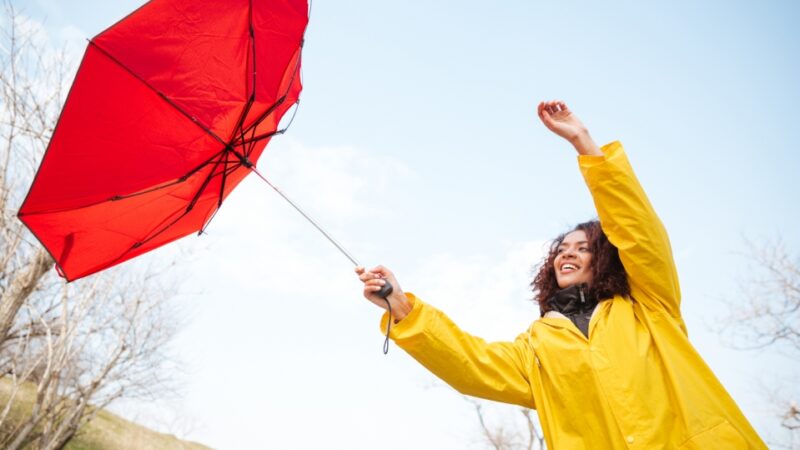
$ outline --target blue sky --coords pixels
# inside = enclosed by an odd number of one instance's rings
[[[567,101],[600,143],[621,139],[645,188],[670,233],[683,288],[683,310],[693,342],[762,434],[774,433],[773,420],[754,387],[767,366],[774,374],[798,369],[797,364],[782,358],[725,349],[709,328],[726,300],[737,298],[737,281],[747,272],[742,240],[781,237],[798,253],[796,182],[800,161],[795,130],[800,119],[798,2],[526,2],[318,1],[314,4],[304,52],[304,88],[301,107],[289,133],[272,143],[258,165],[270,178],[303,205],[365,264],[383,263],[394,269],[403,287],[446,311],[466,329],[491,339],[511,339],[538,316],[526,290],[531,265],[537,262],[544,242],[595,213],[578,171],[573,150],[536,122],[535,104],[554,97]],[[448,388],[429,388],[434,380],[396,347],[384,358],[377,328],[378,311],[362,300],[348,262],[259,180],[248,180],[231,196],[205,237],[184,240],[195,254],[184,265],[191,277],[181,303],[191,321],[175,347],[187,363],[185,399],[162,408],[192,424],[181,434],[219,448],[469,448],[479,436],[471,407]],[[27,16],[44,23],[54,43],[78,46],[138,6],[139,2],[12,0]],[[146,407],[125,406],[126,414],[155,423]]]

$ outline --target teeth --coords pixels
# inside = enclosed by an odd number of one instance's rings
[[[562,266],[562,270],[564,270],[568,269],[577,270],[577,267],[571,264],[566,264]]]

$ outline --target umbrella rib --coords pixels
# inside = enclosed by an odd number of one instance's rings
[[[159,235],[180,221],[184,216],[188,214],[188,211],[185,211],[172,221],[163,227],[158,231],[145,239],[139,241],[133,244],[129,249],[124,251],[116,258],[108,263],[112,266],[125,258],[127,254],[136,249],[141,247],[145,244]]]
[[[122,258],[128,253],[133,250],[137,249],[158,236],[165,231],[180,221],[184,217],[188,214],[188,211],[185,211],[179,215],[179,216],[156,232],[148,237],[137,242],[128,250],[123,253],[118,259]]]
[[[225,185],[227,177],[241,167],[246,165],[248,163],[246,159],[242,160],[240,154],[232,150],[230,150],[225,152],[225,160],[223,164],[224,168],[220,173],[213,173],[209,176],[209,180],[217,176],[222,176],[222,180],[220,188],[220,193],[217,206],[201,228],[198,233],[198,235],[202,235],[216,216],[217,213],[221,208],[223,202]],[[228,153],[233,152],[240,160],[238,161],[232,161],[228,159]],[[232,163],[234,164],[230,167],[228,166]]]
[[[248,156],[252,153],[252,145],[248,147],[246,144],[246,131],[241,125],[239,131],[240,133],[241,141],[236,144],[242,146],[242,153]],[[252,134],[256,133],[255,132],[255,128],[253,128]],[[255,101],[255,91],[253,94],[253,98]]]
[[[185,213],[188,214],[194,207],[202,194],[203,193],[213,177],[214,177],[219,166],[221,161],[221,156],[215,163],[212,169],[186,208]],[[227,156],[229,149],[227,149],[223,152],[223,156]]]
[[[233,167],[227,167],[231,161],[228,160],[228,152],[226,152],[224,166],[223,170],[218,174],[215,173],[210,175],[209,179],[219,175],[222,176],[222,180],[220,188],[220,192],[216,208],[212,212],[210,217],[206,220],[198,232],[198,236],[202,235],[216,216],[222,205],[224,196],[224,192],[227,176],[233,173],[244,164],[233,161],[235,163]]]
[[[225,148],[215,154],[211,157],[178,179],[165,185],[126,195],[117,195],[106,201],[116,201],[134,197],[142,195],[166,188],[186,181],[190,177],[212,162],[220,156],[226,153]]]
[[[254,136],[242,142],[242,144],[252,144],[262,140],[270,138],[277,135],[281,135],[286,132],[286,128],[278,130],[272,132],[266,133],[256,136]]]
[[[252,85],[251,100],[254,104],[256,98],[257,76],[257,52],[256,48],[257,44],[255,37],[255,30],[253,26],[252,14],[253,10],[252,0],[249,0],[248,5],[248,21],[250,37],[251,49],[250,57],[252,58],[252,70],[251,74],[252,80]],[[240,145],[244,146],[246,130],[243,128],[244,122],[244,116],[238,126],[242,140]],[[254,129],[264,118],[257,118],[254,124],[250,124]],[[268,115],[274,108],[272,107],[268,109]],[[249,151],[245,152],[245,154],[249,155]]]
[[[158,236],[174,225],[191,212],[202,194],[212,179],[217,175],[216,171],[223,159],[220,157],[215,163],[213,168],[188,205],[184,210],[177,218],[149,236],[137,242],[127,251],[125,253],[140,247]],[[226,149],[223,153],[227,165],[227,154],[230,150]]]
[[[255,121],[246,128],[242,128],[242,134],[248,133],[256,129],[257,126],[262,122],[283,103],[286,99],[287,95],[285,94],[274,102],[271,106],[255,119]],[[237,141],[236,144],[240,144]]]
[[[26,212],[20,215],[25,216],[56,213],[76,210],[91,207],[111,201],[117,201],[144,195],[174,186],[184,182],[190,177],[212,162],[228,149],[223,149],[212,156],[207,160],[197,166],[178,179],[167,183],[163,185],[130,194],[121,195],[117,195],[101,200],[78,206],[50,209],[30,212]]]
[[[300,65],[300,58],[298,58],[293,69],[292,76],[283,95],[269,108],[250,125],[242,134],[252,131],[254,135],[258,125],[264,121],[270,114],[282,104],[286,99],[299,71]],[[297,109],[295,109],[289,123],[284,129],[275,131],[257,136],[257,137],[251,136],[251,138],[248,142],[253,142],[271,137],[275,135],[279,135],[284,133],[292,123],[297,112]],[[301,52],[304,41],[301,41],[300,46]],[[299,97],[295,102],[299,105]],[[245,156],[250,156],[249,151]],[[244,142],[238,143],[243,145]]]
[[[249,98],[238,120],[236,125],[231,133],[230,142],[232,144],[237,136],[243,128],[244,121],[249,113],[251,108],[255,101],[255,95],[256,94],[252,93]]]
[[[292,124],[297,112],[297,106],[293,112],[288,124],[283,129],[277,130],[259,135],[250,137],[249,139],[242,136],[242,140],[236,143],[238,145],[251,144],[248,148],[249,150],[245,153],[248,157],[252,149],[252,144],[265,139],[284,134]],[[299,101],[295,104],[299,105]],[[252,130],[255,131],[254,127]]]
[[[224,165],[221,176],[222,176],[222,180],[220,184],[220,190],[217,209],[221,207],[224,195],[225,186],[227,178],[228,166],[228,152],[225,152],[224,155],[225,160],[223,165]]]
[[[250,125],[243,131],[246,133],[252,131],[283,103],[288,96],[289,91],[294,83],[296,76],[299,71],[299,63],[300,59],[298,59],[293,70],[292,76],[283,95],[263,113]],[[303,44],[301,41],[301,50]],[[299,98],[297,102],[299,104]]]
[[[256,84],[256,62],[255,39],[255,33],[252,22],[252,0],[250,0],[248,4],[248,24],[250,39],[250,50],[248,57],[252,65],[251,74],[248,75],[252,77],[252,82],[250,86],[251,91],[246,104],[232,132],[229,140],[229,144],[232,144],[237,135],[241,130],[243,138],[243,128],[244,122],[252,107],[255,102]],[[247,83],[248,74],[245,75],[245,83]]]
[[[190,114],[179,106],[165,94],[157,89],[136,73],[104,49],[93,40],[89,41],[89,43],[99,50],[102,54],[106,55],[109,59],[122,68],[138,80],[155,93],[166,102],[213,138],[223,145],[227,145],[225,141],[218,136],[207,126],[199,121],[200,120]]]
[[[255,97],[257,82],[257,66],[256,49],[255,30],[253,26],[252,14],[253,10],[252,0],[249,0],[248,19],[251,47],[251,52],[250,56],[252,59],[252,90],[251,97],[254,103]]]

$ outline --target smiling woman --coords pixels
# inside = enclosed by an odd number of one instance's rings
[[[561,102],[542,102],[538,109],[539,117],[550,130],[572,143],[579,155],[579,166],[598,210],[599,221],[584,223],[556,239],[533,284],[543,315],[513,342],[488,342],[460,330],[446,315],[409,293],[405,294],[391,271],[380,266],[368,271],[360,267],[356,270],[364,285],[364,297],[385,308],[384,300],[375,295],[388,280],[395,290],[387,299],[391,306],[390,313],[383,316],[382,330],[393,319],[390,337],[415,359],[461,393],[537,409],[549,449],[766,449],[763,443],[741,411],[689,341],[680,307],[681,295],[669,238],[634,174],[621,144],[616,141],[599,149],[579,119]]]

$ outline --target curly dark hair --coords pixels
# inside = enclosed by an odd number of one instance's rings
[[[534,293],[534,299],[539,305],[542,316],[551,309],[548,304],[548,300],[561,288],[558,286],[555,272],[554,261],[558,253],[558,248],[569,233],[580,230],[585,232],[592,255],[591,265],[592,277],[592,282],[588,287],[591,293],[599,300],[611,298],[616,294],[626,296],[630,294],[630,289],[625,270],[619,257],[618,249],[610,242],[602,229],[599,221],[593,220],[576,225],[573,229],[560,235],[551,243],[549,252],[542,262],[534,279],[530,285]]]

